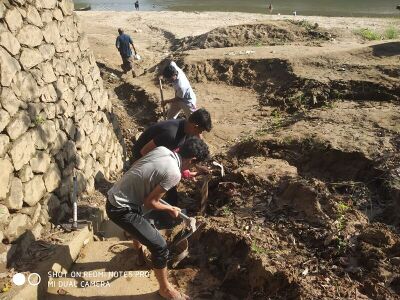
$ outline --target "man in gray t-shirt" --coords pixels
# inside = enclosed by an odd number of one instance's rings
[[[141,251],[142,244],[148,248],[152,255],[152,262],[155,274],[160,286],[159,294],[166,299],[188,299],[188,297],[175,290],[168,280],[167,273],[168,248],[166,242],[156,228],[150,224],[148,220],[143,217],[143,212],[151,209],[168,212],[173,217],[178,217],[180,209],[174,206],[164,205],[159,201],[169,189],[178,184],[181,178],[181,171],[188,169],[195,164],[207,158],[209,154],[208,148],[204,141],[196,137],[189,137],[180,149],[179,153],[175,153],[164,147],[158,147],[151,151],[133,164],[129,171],[108,191],[108,200],[106,204],[106,211],[109,218],[115,223],[134,237],[134,246]]]

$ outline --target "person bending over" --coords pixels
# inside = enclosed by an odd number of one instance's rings
[[[196,137],[190,137],[185,142],[178,153],[172,151],[163,146],[155,148],[133,164],[130,170],[123,175],[108,192],[108,199],[106,205],[106,211],[109,218],[115,223],[134,237],[134,247],[142,252],[142,244],[150,250],[153,268],[159,285],[159,294],[166,299],[189,299],[187,295],[182,294],[173,287],[168,280],[167,261],[169,253],[166,242],[159,232],[143,215],[149,210],[167,211],[172,217],[177,218],[180,212],[180,208],[163,204],[159,201],[167,191],[178,184],[181,179],[181,170],[190,168],[192,164],[205,160],[209,155],[208,146],[200,139]]]
[[[172,61],[163,71],[163,77],[167,80],[172,83],[175,93],[175,97],[171,99],[166,100],[161,104],[164,105],[168,104],[170,105],[169,109],[167,113],[167,119],[176,119],[178,116],[180,111],[183,110],[186,118],[189,118],[190,114],[196,110],[196,96],[186,76],[182,70]]]

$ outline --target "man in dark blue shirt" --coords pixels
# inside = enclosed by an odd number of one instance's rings
[[[123,62],[122,67],[125,73],[131,70],[132,70],[132,53],[130,45],[132,45],[133,51],[136,56],[137,52],[130,36],[124,33],[124,31],[120,28],[118,29],[119,35],[116,40],[116,46],[120,53]],[[135,75],[133,70],[132,72],[134,76]]]

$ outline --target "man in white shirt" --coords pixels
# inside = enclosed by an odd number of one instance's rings
[[[181,171],[189,169],[191,165],[204,160],[210,155],[207,145],[200,139],[196,137],[189,137],[180,149],[178,154],[162,146],[154,149],[135,162],[128,172],[108,191],[108,200],[106,204],[106,211],[109,218],[115,223],[134,237],[135,248],[140,251],[143,244],[151,252],[154,271],[160,287],[159,294],[165,299],[190,299],[185,295],[180,293],[169,283],[167,275],[167,262],[169,253],[166,242],[159,232],[148,220],[143,217],[144,213],[149,210],[156,210],[168,212],[174,218],[178,217],[180,209],[174,206],[164,205],[159,201],[167,191],[178,184],[181,179]]]
[[[167,115],[167,119],[176,119],[182,109],[185,114],[186,118],[189,118],[190,114],[196,110],[196,96],[186,76],[182,70],[173,61],[163,70],[163,77],[172,83],[173,87],[175,91],[175,97],[164,101],[163,105],[170,104],[170,106]]]

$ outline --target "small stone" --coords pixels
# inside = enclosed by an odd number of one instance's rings
[[[3,88],[1,95],[1,99],[0,100],[2,105],[4,109],[6,109],[11,117],[15,115],[19,108],[21,103],[11,89],[7,88]]]
[[[43,39],[43,35],[41,30],[36,26],[32,25],[25,25],[19,32],[17,36],[18,42],[19,40],[20,44],[25,45],[29,47],[35,47],[40,45]]]
[[[1,169],[0,176],[0,200],[6,198],[8,191],[9,193],[10,184],[10,180],[11,180],[14,169],[11,163],[8,159],[0,159],[0,171]]]
[[[4,157],[4,156],[8,149],[11,144],[10,145],[10,140],[8,136],[4,134],[0,134],[0,157]]]
[[[42,88],[42,90],[41,101],[49,103],[50,102],[55,102],[57,99],[57,94],[55,89],[53,85],[51,84],[49,84]]]
[[[20,59],[20,61],[25,70],[27,70],[39,64],[43,61],[43,57],[38,49],[33,49],[25,48],[22,52]]]
[[[56,8],[53,12],[53,18],[59,21],[62,21],[63,19],[63,15],[61,10],[57,8],[57,10]]]
[[[18,139],[14,142],[10,151],[10,155],[12,159],[15,170],[18,171],[27,163],[29,162],[35,151],[35,147],[31,132],[27,132],[24,134]]]
[[[21,71],[23,72],[18,72],[18,73],[15,77],[12,86],[13,90],[20,99],[21,100],[27,102],[33,102],[33,100],[39,97],[40,97],[40,90],[37,84],[37,83],[31,74],[27,72]],[[17,91],[19,91],[20,95],[17,94]]]
[[[45,83],[51,83],[56,81],[57,79],[54,73],[52,65],[49,63],[43,63],[42,65],[41,63],[41,68],[43,76],[43,79]]]
[[[46,9],[54,9],[56,6],[57,0],[36,0],[36,7]]]
[[[25,183],[24,186],[24,196],[25,194],[24,202],[31,206],[31,207],[36,205],[44,195],[46,191],[45,185],[43,181],[42,176],[37,175],[30,181]]]
[[[27,22],[33,25],[35,25],[39,27],[42,27],[43,25],[40,15],[37,10],[34,6],[29,5],[27,9]]]
[[[3,2],[0,2],[0,19],[3,19],[5,16],[6,8]]]
[[[74,9],[74,5],[72,1],[73,0],[61,0],[60,4],[59,2],[59,7],[60,7],[64,15],[72,15]]]
[[[7,111],[0,109],[0,132],[4,131],[3,130],[8,124],[11,118],[10,117],[9,113]]]
[[[43,230],[43,226],[39,223],[37,223],[37,225],[36,223],[32,229],[31,228],[31,233],[32,233],[35,239],[35,240],[39,240],[41,236]]]
[[[2,32],[0,35],[0,45],[2,46],[13,55],[15,55],[19,53],[21,47],[19,42],[15,36],[9,32],[7,30],[6,32]]]
[[[15,32],[19,30],[22,27],[23,23],[22,17],[19,11],[15,8],[11,9],[9,9],[6,11],[5,18],[7,24],[10,30],[10,31]]]
[[[23,192],[23,186],[22,182],[19,178],[13,177],[11,180],[10,190],[9,195],[5,202],[6,205],[9,209],[18,210],[22,208],[24,195]]]
[[[60,185],[61,181],[61,174],[59,169],[56,164],[51,164],[47,172],[44,176],[44,180],[47,192],[51,192],[55,190]]]
[[[24,183],[31,180],[34,176],[34,175],[32,171],[32,167],[31,169],[30,165],[24,165],[20,171],[19,170],[18,175],[22,182]]]
[[[29,127],[30,123],[31,123],[29,115],[26,111],[20,111],[15,117],[8,125],[6,130],[11,140],[15,140],[21,136],[22,134],[26,132]]]
[[[25,232],[30,226],[30,220],[28,216],[24,214],[16,214],[11,217],[11,220],[5,232],[5,235],[9,241],[9,242],[13,242],[15,240]]]
[[[37,153],[37,155],[30,160],[30,164],[33,172],[36,173],[45,173],[50,164],[51,160],[50,156],[45,152],[41,151]]]
[[[53,16],[52,11],[48,10],[42,10],[41,15],[42,22],[45,24],[47,24],[53,21]]]
[[[9,220],[9,218],[10,214],[8,209],[5,205],[1,204],[0,205],[0,223],[1,225],[6,224],[8,224]]]
[[[54,45],[48,44],[44,44],[40,46],[39,45],[39,50],[42,55],[42,57],[45,59],[43,60],[48,60],[52,59],[55,53],[55,49]]]
[[[49,23],[44,27],[43,34],[46,42],[48,43],[57,44],[60,38],[59,30],[58,29],[57,25],[54,21]]]
[[[10,86],[11,83],[16,73],[21,70],[21,68],[17,60],[10,56],[10,54],[5,50],[1,47],[0,48],[0,63],[1,85],[4,86]]]

